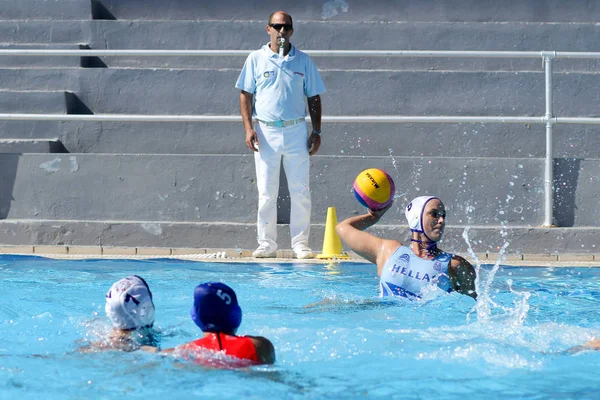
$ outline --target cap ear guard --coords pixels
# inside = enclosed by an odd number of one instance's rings
[[[429,254],[433,254],[437,248],[437,241],[432,240],[423,230],[423,216],[425,208],[428,202],[434,199],[441,200],[437,197],[433,196],[421,196],[412,200],[406,207],[405,214],[411,232],[422,233],[430,242],[426,248]],[[422,244],[422,240],[411,237],[411,242],[416,242]]]
[[[434,199],[439,199],[438,197],[432,196],[421,196],[412,200],[407,206],[405,210],[405,214],[410,230],[414,232],[423,233],[423,216],[424,210],[428,202]]]
[[[148,284],[147,283],[144,278],[141,277],[137,275],[134,275],[132,276],[140,280],[142,284],[146,287],[147,290],[151,300],[153,300],[153,296]]]

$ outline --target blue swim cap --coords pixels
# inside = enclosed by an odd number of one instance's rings
[[[194,291],[194,304],[190,312],[191,318],[200,329],[204,332],[215,332],[235,333],[240,325],[242,318],[242,311],[238,304],[237,297],[232,288],[220,282],[207,282],[196,287]]]

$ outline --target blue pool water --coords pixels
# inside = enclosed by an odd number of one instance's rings
[[[350,263],[337,265],[205,263],[168,260],[102,260],[68,261],[30,257],[0,256],[0,339],[0,399],[161,398],[180,399],[197,398],[339,399],[344,398],[450,399],[476,398],[563,399],[600,399],[598,376],[600,352],[587,352],[571,355],[561,351],[600,335],[600,270],[583,268],[525,268],[485,266],[480,272],[480,302],[455,294],[438,294],[419,302],[379,298],[375,268],[370,264]],[[104,315],[104,294],[113,282],[129,274],[139,274],[149,282],[157,309],[156,320],[163,347],[170,347],[199,337],[200,332],[189,317],[193,289],[197,283],[213,280],[224,281],[235,289],[245,314],[239,334],[263,335],[275,343],[277,364],[240,370],[208,369],[169,357],[139,352],[80,353],[77,349],[107,332],[108,325]]]

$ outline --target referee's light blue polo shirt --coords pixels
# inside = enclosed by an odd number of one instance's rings
[[[253,118],[268,122],[293,120],[307,117],[305,98],[321,94],[326,91],[323,81],[312,59],[306,54],[298,50],[292,45],[290,51],[286,57],[280,58],[278,54],[272,51],[267,43],[260,49],[252,52],[246,60],[235,87],[254,95]]]

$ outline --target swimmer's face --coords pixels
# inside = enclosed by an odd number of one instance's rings
[[[428,237],[435,241],[440,240],[443,234],[445,226],[446,211],[442,202],[437,199],[433,199],[427,203],[423,215],[423,228]]]

